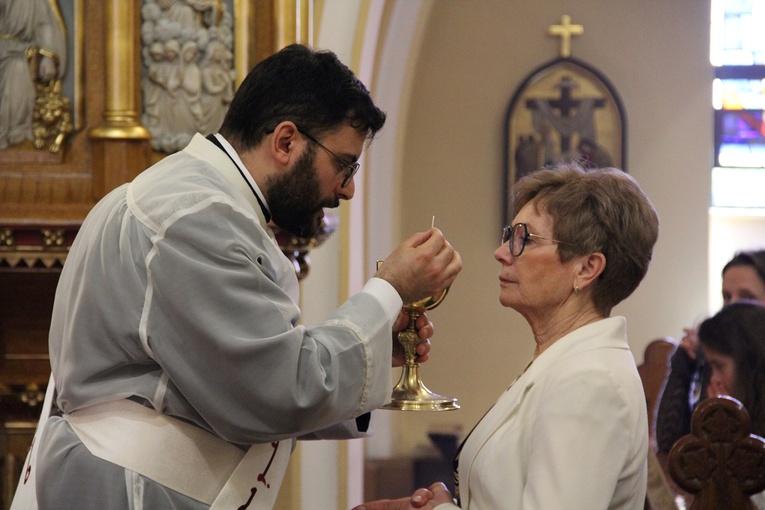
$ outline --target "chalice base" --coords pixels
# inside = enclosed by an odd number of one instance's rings
[[[382,409],[410,411],[442,411],[455,410],[460,408],[456,398],[446,397],[432,392],[425,387],[417,374],[417,364],[412,365],[406,364],[398,383],[393,389],[390,403],[382,407]]]

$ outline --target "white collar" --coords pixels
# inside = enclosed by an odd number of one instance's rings
[[[219,133],[213,134],[223,147],[225,151],[242,171],[243,175],[260,199],[263,205],[268,211],[270,215],[270,209],[265,198],[254,179],[243,163],[239,155],[226,139]]]

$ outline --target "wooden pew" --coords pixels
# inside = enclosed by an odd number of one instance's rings
[[[637,367],[645,393],[650,437],[652,450],[656,451],[655,432],[656,412],[669,371],[670,359],[677,347],[677,341],[669,337],[656,338],[648,344],[644,351],[644,362]]]

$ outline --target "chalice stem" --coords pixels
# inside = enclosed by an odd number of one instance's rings
[[[416,347],[419,342],[419,337],[416,328],[416,321],[420,314],[413,310],[409,312],[409,323],[407,329],[398,333],[397,339],[404,349],[405,359],[406,366],[417,366],[416,357]]]

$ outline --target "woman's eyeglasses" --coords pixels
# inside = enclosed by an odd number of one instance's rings
[[[560,244],[571,244],[561,241],[535,234],[529,232],[526,223],[518,223],[511,226],[505,226],[502,231],[502,244],[509,243],[509,250],[511,254],[516,257],[521,255],[529,238],[541,239]]]

